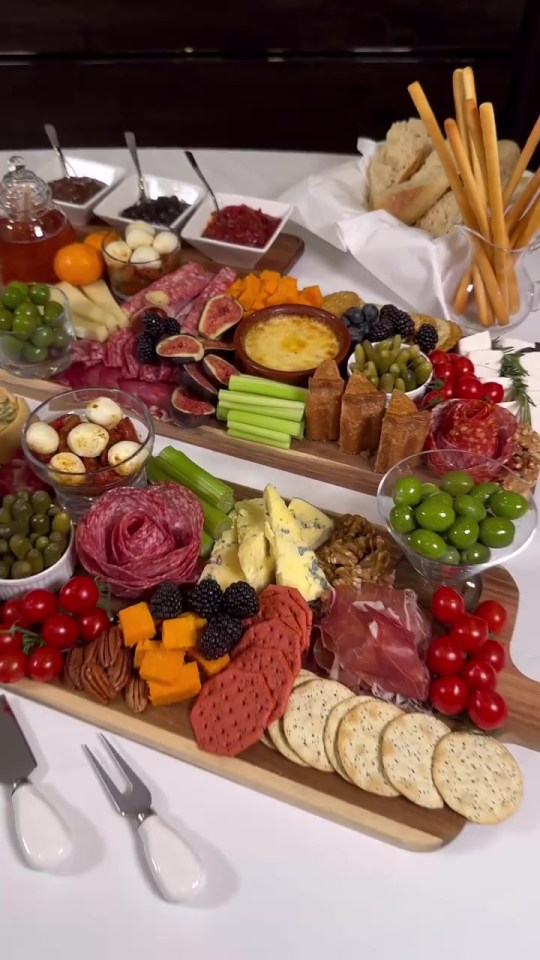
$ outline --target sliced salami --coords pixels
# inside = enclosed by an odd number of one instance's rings
[[[176,309],[181,309],[182,304],[186,304],[199,295],[212,279],[212,274],[197,262],[191,261],[172,273],[160,278],[148,287],[125,302],[123,308],[127,315],[131,317],[140,310],[149,305],[148,294],[159,292],[168,297],[168,304],[175,304]]]

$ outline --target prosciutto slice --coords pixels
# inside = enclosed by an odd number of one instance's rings
[[[421,701],[428,697],[429,675],[424,659],[429,630],[429,621],[420,609],[414,592],[370,583],[362,583],[354,586],[340,586],[326,596],[324,615],[319,625],[320,632],[315,645],[314,654],[317,664],[332,676],[338,678],[356,692],[364,690]]]

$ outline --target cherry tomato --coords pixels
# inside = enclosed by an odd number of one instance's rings
[[[507,620],[507,614],[503,605],[497,601],[493,600],[488,600],[480,603],[475,611],[475,616],[486,621],[490,632],[495,633],[499,633],[504,627]]]
[[[456,359],[453,361],[453,365],[456,377],[474,376],[474,364],[468,357],[455,355]]]
[[[0,683],[15,683],[22,679],[25,675],[26,669],[26,655],[21,651],[9,652],[0,653]]]
[[[109,627],[110,623],[109,619],[105,611],[99,608],[96,608],[78,618],[78,624],[81,636],[85,641],[90,642],[100,636],[103,631]]]
[[[465,614],[465,604],[462,596],[455,590],[445,586],[440,586],[435,592],[432,597],[431,606],[432,615],[439,621],[446,624],[454,623],[457,619]]]
[[[441,362],[433,365],[433,371],[435,379],[439,380],[445,383],[454,379],[455,373],[454,367],[449,362]]]
[[[75,645],[79,635],[79,628],[76,620],[67,614],[59,613],[55,613],[44,622],[42,629],[42,637],[45,643],[60,649],[66,649]]]
[[[498,403],[502,402],[504,395],[504,387],[499,383],[489,381],[483,384],[483,390],[482,399],[489,400],[494,403]]]
[[[30,626],[30,625],[23,615],[21,601],[12,599],[5,602],[0,609],[0,621],[10,627],[14,622],[25,628]]]
[[[11,633],[10,628],[0,623],[0,653],[16,652],[22,648],[23,634],[18,631]]]
[[[426,662],[430,671],[435,674],[457,674],[461,672],[466,660],[466,655],[458,640],[449,635],[447,636],[440,636],[433,639],[430,644],[427,651]]]
[[[501,672],[505,665],[506,661],[506,654],[503,645],[499,642],[489,638],[476,652],[475,659],[484,661],[492,666],[496,673]]]
[[[488,626],[486,621],[474,615],[466,614],[457,619],[452,626],[451,635],[459,641],[463,649],[468,653],[476,653],[480,646],[484,644],[488,638]]]
[[[452,352],[447,352],[446,356],[449,362],[450,362],[455,366],[458,362],[460,359],[460,355],[456,353]]]
[[[471,720],[476,726],[483,730],[493,730],[498,728],[503,725],[507,718],[508,714],[507,704],[501,695],[495,691],[483,689],[472,691],[469,697],[467,705],[468,712]]]
[[[466,683],[461,677],[454,675],[448,675],[435,678],[430,684],[429,693],[429,699],[433,707],[440,712],[446,715],[453,716],[461,713],[466,708],[469,691]]]
[[[70,613],[79,614],[83,614],[89,612],[94,609],[99,599],[99,592],[94,580],[86,576],[76,576],[71,579],[62,587],[59,597],[61,607]]]
[[[461,399],[480,399],[483,394],[483,386],[477,378],[472,376],[466,376],[456,379],[454,386],[454,396]]]
[[[449,355],[443,351],[435,349],[428,355],[429,359],[433,365],[440,363],[445,363],[449,362]]]
[[[496,685],[496,673],[492,666],[486,661],[482,661],[478,656],[468,660],[461,671],[461,675],[470,689],[494,689]]]
[[[28,656],[27,672],[29,677],[34,680],[44,682],[48,682],[61,673],[63,668],[63,657],[61,651],[56,647],[48,645],[44,645],[34,649]]]
[[[42,623],[57,611],[58,603],[56,596],[51,591],[43,589],[35,589],[26,594],[22,599],[21,605],[24,618],[28,623],[33,624]]]
[[[430,409],[441,403],[453,398],[454,394],[452,385],[450,383],[446,383],[438,390],[428,391],[423,398],[421,402],[421,407],[424,409]]]

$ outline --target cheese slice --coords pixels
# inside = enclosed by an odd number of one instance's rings
[[[215,579],[224,590],[231,584],[238,581],[247,581],[239,561],[236,519],[235,517],[232,524],[215,543],[211,555],[200,576],[200,581],[208,577]]]
[[[294,498],[289,503],[289,510],[300,526],[302,535],[305,542],[311,549],[316,550],[329,539],[331,533],[334,525],[332,520],[324,513],[302,499]]]
[[[499,373],[501,364],[504,357],[504,353],[502,350],[494,349],[484,349],[480,350],[474,350],[468,354],[469,358],[475,366],[490,368],[494,373]]]
[[[516,351],[524,349],[529,349],[534,348],[534,343],[532,342],[510,337],[505,337],[500,340],[500,344],[501,348],[510,349]]]
[[[329,586],[313,550],[307,545],[302,536],[301,527],[273,486],[269,485],[265,488],[264,495],[266,519],[265,530],[275,562],[277,584],[296,588],[307,602],[317,600]]]
[[[265,518],[264,501],[261,497],[257,499],[241,501],[236,504],[237,517],[238,559],[245,578],[258,593],[272,582],[274,573],[274,562],[270,552],[268,541],[265,535]]]
[[[491,339],[490,335],[487,331],[483,331],[466,337],[462,337],[458,342],[457,347],[457,352],[461,355],[469,355],[472,351],[479,350],[489,350],[491,346]]]

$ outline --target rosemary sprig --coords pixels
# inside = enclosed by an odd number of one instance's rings
[[[530,397],[528,391],[527,379],[528,375],[521,362],[521,357],[528,352],[527,349],[519,350],[514,350],[508,347],[501,347],[498,338],[494,342],[494,347],[503,350],[504,355],[501,362],[500,371],[501,377],[506,377],[512,380],[514,396],[519,405],[519,420],[527,426],[531,426],[531,406],[536,406]]]

